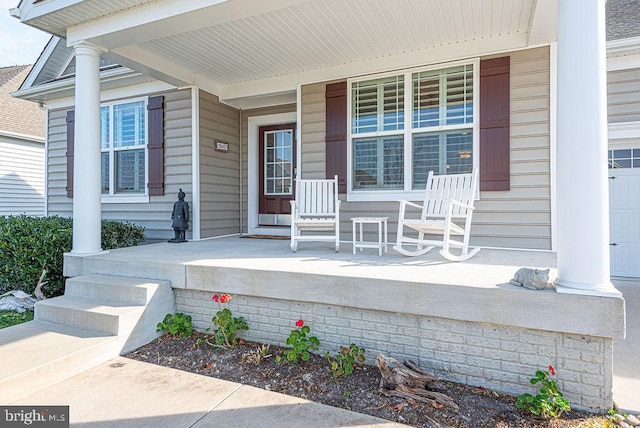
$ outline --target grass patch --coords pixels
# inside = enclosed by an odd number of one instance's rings
[[[0,329],[8,327],[26,322],[33,320],[34,316],[34,312],[31,310],[27,310],[23,313],[19,313],[14,311],[0,311]]]

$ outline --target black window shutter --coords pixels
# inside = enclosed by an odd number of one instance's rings
[[[149,168],[148,181],[148,192],[149,196],[159,196],[164,195],[164,103],[164,96],[154,96],[149,98],[147,108],[148,112],[147,116],[148,146],[148,164]],[[197,115],[197,112],[192,113]]]
[[[75,110],[67,111],[66,120],[67,141],[66,154],[66,195],[69,199],[73,197],[74,163],[74,146],[75,132],[74,128],[75,120]]]
[[[346,193],[347,171],[347,85],[346,81],[337,83],[327,84],[325,97],[326,105],[326,134],[325,138],[326,146],[326,178],[332,178],[338,174],[338,181],[339,193]]]
[[[510,56],[490,59],[480,61],[480,191],[505,191],[510,189]]]

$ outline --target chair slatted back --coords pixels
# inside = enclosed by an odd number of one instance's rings
[[[336,175],[333,179],[296,179],[296,200],[300,217],[335,217],[338,194],[338,180]]]
[[[448,199],[456,200],[468,205],[473,206],[477,177],[477,169],[474,173],[445,175],[434,175],[432,170],[428,176],[422,215],[423,220],[434,217],[444,217],[448,207],[446,203]],[[453,207],[452,217],[457,218],[463,218],[467,216],[467,208],[455,205]]]

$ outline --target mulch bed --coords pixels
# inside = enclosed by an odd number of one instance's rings
[[[243,357],[257,350],[260,345],[256,343],[244,342],[234,349],[226,350],[217,349],[205,343],[197,344],[198,338],[204,338],[201,333],[185,339],[164,336],[126,355],[129,358],[257,387],[418,427],[487,427],[550,428],[605,427],[606,419],[589,413],[573,411],[559,420],[550,421],[540,420],[514,406],[516,398],[481,388],[443,381],[433,381],[426,385],[427,389],[445,394],[452,398],[458,407],[458,411],[436,403],[431,405],[395,397],[387,397],[379,391],[381,375],[376,366],[358,366],[352,375],[342,378],[334,377],[327,359],[314,354],[309,361],[297,364],[286,362],[283,354],[284,348],[272,345],[269,349],[269,356],[259,363],[243,361]],[[277,354],[282,356],[280,363],[275,362]]]

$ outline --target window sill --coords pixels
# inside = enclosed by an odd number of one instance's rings
[[[101,202],[106,204],[117,203],[149,203],[149,195],[101,195]]]
[[[347,202],[380,202],[391,201],[396,202],[400,200],[417,201],[424,201],[425,190],[403,191],[382,191],[376,190],[374,191],[351,191],[347,193]],[[474,197],[475,201],[480,200],[480,193],[476,190]]]
[[[424,190],[408,191],[410,192],[397,190],[387,191],[374,190],[370,191],[351,191],[347,193],[347,201],[361,202],[370,201],[397,201],[403,199],[413,201],[419,201],[424,199]]]

